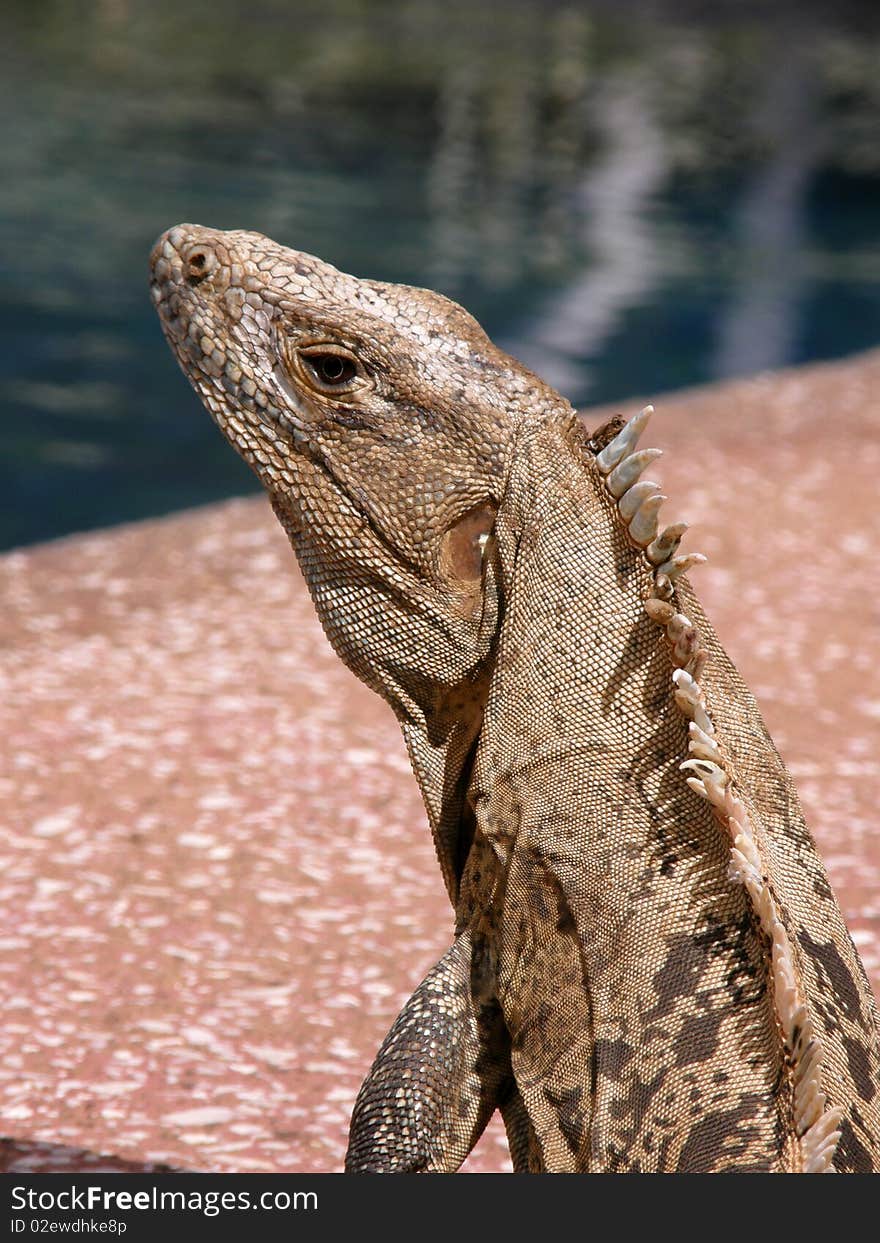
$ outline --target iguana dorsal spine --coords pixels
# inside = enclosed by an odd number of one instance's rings
[[[654,408],[647,405],[597,456],[597,463],[634,545],[643,549],[653,571],[653,593],[645,599],[645,611],[664,631],[671,653],[675,702],[689,723],[688,759],[679,766],[691,790],[711,804],[721,829],[729,835],[731,846],[730,879],[746,888],[770,948],[773,997],[791,1085],[794,1130],[798,1143],[798,1169],[807,1173],[834,1172],[833,1157],[840,1138],[844,1107],[827,1108],[827,1096],[822,1088],[823,1049],[804,1000],[803,984],[747,807],[739,797],[699,681],[710,657],[693,622],[675,607],[675,583],[681,574],[707,559],[702,555],[673,556],[686,524],[678,524],[657,535],[657,513],[664,498],[653,485],[637,483],[646,464],[660,454],[658,450],[636,450],[636,445]]]

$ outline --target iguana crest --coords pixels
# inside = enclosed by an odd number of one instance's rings
[[[799,1170],[809,1173],[833,1172],[833,1156],[841,1134],[842,1107],[827,1109],[827,1097],[822,1089],[823,1049],[805,1005],[802,981],[759,846],[756,831],[744,802],[737,796],[735,780],[709,712],[699,679],[710,657],[693,622],[675,607],[675,582],[684,572],[707,559],[701,554],[675,555],[687,524],[675,523],[657,534],[657,514],[665,498],[653,482],[639,480],[643,471],[662,451],[635,448],[654,408],[647,405],[597,454],[596,461],[634,545],[643,550],[653,574],[653,591],[645,600],[645,612],[663,629],[670,648],[675,702],[688,722],[688,758],[680,766],[689,787],[711,805],[722,830],[728,834],[731,843],[730,880],[745,886],[770,947],[773,998],[791,1084],[794,1132],[798,1140]]]

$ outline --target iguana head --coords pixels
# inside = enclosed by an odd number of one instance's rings
[[[538,399],[558,407],[562,400],[522,366],[496,348],[466,310],[435,292],[352,277],[309,255],[288,249],[257,233],[219,231],[183,223],[160,237],[152,254],[152,294],[166,335],[186,374],[228,439],[255,471],[292,526],[309,524],[304,481],[318,470],[329,478],[338,497],[337,522],[350,538],[348,514],[353,509],[387,546],[389,557],[441,587],[479,576],[479,556],[469,558],[448,537],[468,512],[497,503],[508,443],[519,414]]]
[[[431,291],[354,278],[313,257],[251,232],[225,232],[183,223],[159,237],[151,256],[152,296],[172,351],[225,436],[258,475],[291,539],[324,627],[337,652],[356,674],[389,700],[400,718],[431,814],[447,884],[454,888],[454,841],[464,757],[478,729],[486,665],[498,624],[497,590],[481,554],[499,502],[514,432],[525,414],[571,410],[565,401],[520,364],[496,348],[473,318],[456,304]]]

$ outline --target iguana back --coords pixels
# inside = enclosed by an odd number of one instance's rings
[[[877,1131],[876,1025],[870,992],[799,808],[793,788],[749,693],[723,651],[682,573],[690,558],[668,558],[654,531],[621,521],[622,483],[610,468],[621,446],[614,441],[595,459],[584,455],[577,428],[563,419],[524,427],[518,439],[509,492],[495,523],[499,554],[511,583],[472,784],[477,821],[503,860],[504,895],[498,969],[499,993],[512,1042],[512,1068],[538,1138],[542,1168],[615,1170],[822,1169],[832,1156],[839,1122],[838,1168],[870,1169]],[[621,467],[632,460],[634,435],[626,430]],[[564,1020],[547,1016],[548,999]],[[547,953],[547,929],[558,943]]]
[[[880,1166],[880,1055],[873,999],[788,778],[749,693],[718,643],[685,577],[696,558],[676,556],[681,525],[658,534],[659,488],[639,476],[657,453],[636,448],[649,411],[589,441],[566,401],[493,345],[461,308],[428,291],[359,280],[254,234],[220,232],[186,225],[164,234],[153,253],[153,295],[172,349],[229,441],[256,470],[293,542],[325,631],[345,663],[389,701],[401,721],[456,914],[456,941],[407,1004],[385,1041],[355,1105],[347,1169],[457,1169],[497,1107],[503,1113],[517,1170],[869,1170]]]

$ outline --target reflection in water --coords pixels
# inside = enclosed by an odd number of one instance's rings
[[[116,0],[71,6],[7,0],[0,16],[0,98],[5,114],[0,210],[5,240],[5,282],[0,298],[3,399],[0,546],[199,503],[251,487],[251,476],[224,444],[174,369],[146,296],[145,259],[154,236],[178,219],[261,230],[356,273],[438,287],[466,304],[494,336],[579,403],[614,400],[872,346],[880,339],[878,15],[862,6],[785,5],[752,17],[745,6],[711,6],[708,17],[683,19],[676,3],[434,3],[430,0],[255,0],[244,23],[235,0]]]
[[[649,83],[637,67],[628,73],[607,78],[592,117],[597,132],[598,152],[572,196],[572,210],[582,227],[586,254],[592,259],[569,283],[537,310],[529,326],[530,338],[504,345],[563,392],[589,392],[593,386],[581,360],[596,358],[628,308],[643,303],[655,288],[663,269],[662,242],[656,232],[651,210],[653,196],[660,193],[669,171],[663,134],[656,125],[656,109]]]
[[[746,187],[739,205],[734,210],[734,223],[741,259],[729,301],[721,311],[714,373],[723,378],[782,366],[795,355],[800,309],[807,276],[803,264],[809,245],[806,205],[810,182],[822,155],[822,134],[817,124],[814,67],[797,47],[778,47],[748,123],[763,142],[769,155]]]

